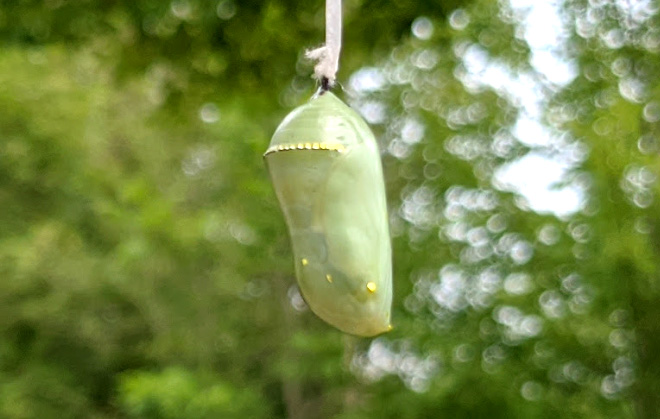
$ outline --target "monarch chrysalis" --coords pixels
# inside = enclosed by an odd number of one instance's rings
[[[312,98],[310,102],[295,109],[282,121],[273,136],[265,157],[275,191],[286,220],[292,242],[296,275],[301,292],[313,312],[326,322],[347,333],[364,336],[372,336],[389,330],[392,293],[391,249],[382,166],[375,138],[367,125],[360,116],[329,91]]]

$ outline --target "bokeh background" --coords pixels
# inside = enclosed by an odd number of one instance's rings
[[[344,0],[344,41],[337,94],[362,113],[374,130],[383,153],[394,253],[394,331],[371,340],[346,336],[321,322],[308,310],[295,285],[289,237],[261,158],[273,131],[287,112],[309,99],[316,87],[303,51],[323,43],[324,1],[280,0],[7,0],[0,2],[0,418],[36,418],[660,418],[660,80],[660,11],[653,0],[450,0],[422,1]]]

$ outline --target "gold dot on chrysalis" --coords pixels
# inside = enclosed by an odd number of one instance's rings
[[[393,326],[391,325],[392,324],[388,325],[387,331],[389,331],[393,330]]]
[[[305,143],[305,149],[309,150],[309,149],[313,148],[312,147],[311,143]]]
[[[304,144],[303,143],[299,143],[297,146],[298,149],[302,149],[304,148]]]
[[[317,150],[319,149],[319,143],[313,143],[312,145],[312,149]]]
[[[366,285],[367,290],[371,293],[374,293],[376,290],[376,284],[373,282],[368,282]]]
[[[329,283],[332,283],[333,282],[332,277],[329,273],[328,275],[327,273],[326,278]]]
[[[301,261],[302,265],[304,266],[308,265],[308,260],[305,258],[304,257]]]

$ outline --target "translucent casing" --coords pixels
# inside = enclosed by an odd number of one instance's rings
[[[313,312],[328,323],[347,333],[362,336],[373,336],[389,330],[392,293],[391,247],[382,166],[376,141],[370,129],[360,116],[329,91],[292,111],[277,128],[265,157],[275,191],[286,220],[292,242],[296,275],[301,292]]]

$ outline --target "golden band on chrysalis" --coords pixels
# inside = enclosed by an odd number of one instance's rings
[[[343,144],[337,143],[292,143],[290,144],[281,144],[268,148],[264,155],[265,156],[272,153],[281,151],[302,150],[318,150],[335,151],[340,153],[344,152],[346,148]]]

